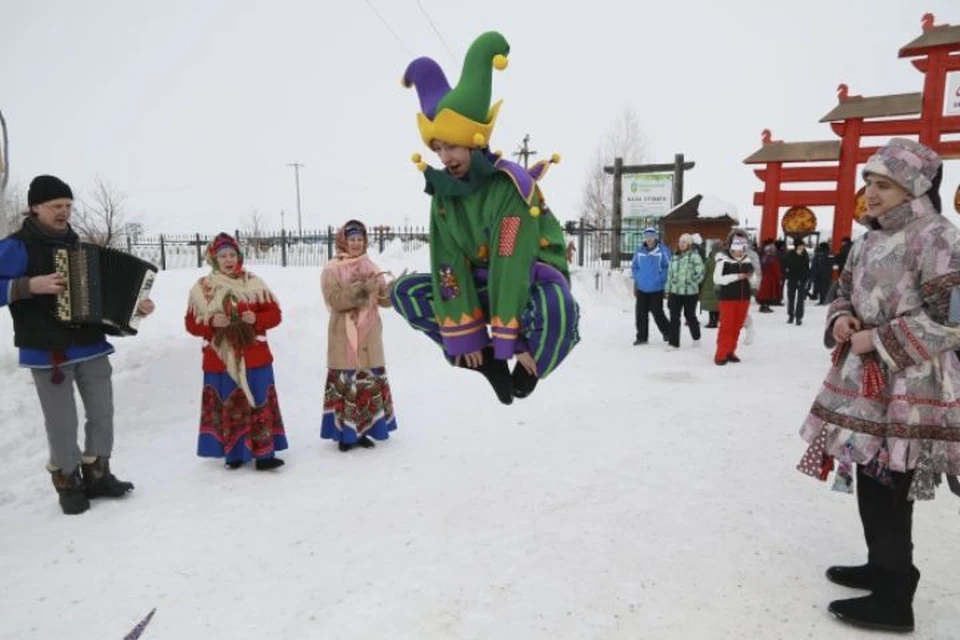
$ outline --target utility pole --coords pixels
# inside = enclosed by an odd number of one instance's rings
[[[530,135],[526,134],[523,139],[522,146],[518,151],[514,152],[513,156],[522,158],[524,168],[528,170],[529,157],[532,156],[537,155],[537,151],[531,150],[528,147],[530,139]]]
[[[299,169],[305,165],[298,163],[288,163],[288,166],[293,167],[295,171],[296,193],[297,212],[298,230],[298,234],[302,241],[303,232],[302,227],[301,204],[300,188],[299,173]]]
[[[5,208],[6,203],[5,196],[5,192],[9,175],[9,157],[8,140],[6,124],[1,111],[0,113],[0,232],[4,237],[7,232],[7,218]]]

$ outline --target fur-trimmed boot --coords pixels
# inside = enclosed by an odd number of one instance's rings
[[[914,566],[907,572],[892,572],[879,569],[874,569],[874,580],[873,593],[868,596],[830,602],[829,611],[842,621],[857,627],[896,632],[912,632],[914,628],[914,617],[912,604],[921,573]]]
[[[59,503],[64,514],[71,515],[81,514],[90,508],[90,503],[85,491],[85,487],[78,468],[75,468],[69,475],[58,469],[50,470],[52,482],[58,494]]]
[[[134,488],[132,482],[120,481],[110,472],[109,458],[101,456],[90,462],[85,462],[81,464],[83,479],[87,497],[91,499],[102,497],[121,497]]]

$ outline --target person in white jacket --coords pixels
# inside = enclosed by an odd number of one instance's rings
[[[747,317],[753,289],[757,286],[760,275],[750,258],[748,236],[741,230],[734,230],[729,234],[725,250],[717,254],[713,278],[718,290],[720,321],[717,339],[717,347],[714,360],[717,365],[724,365],[730,362],[737,363],[741,360],[736,354],[740,332],[743,327]]]
[[[755,338],[755,327],[752,314],[748,311],[743,327],[744,335],[744,344],[748,346],[752,344]],[[761,263],[758,253],[748,245],[747,252],[750,260],[753,265],[755,274],[762,274]],[[752,294],[755,295],[758,284],[752,285]]]

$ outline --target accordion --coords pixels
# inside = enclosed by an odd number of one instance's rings
[[[118,250],[91,244],[83,243],[75,247],[58,247],[52,251],[53,271],[63,276],[65,281],[64,291],[56,296],[55,315],[59,321],[72,324],[92,324],[101,325],[102,330],[109,335],[120,336],[136,335],[141,317],[137,312],[138,303],[149,296],[157,271],[156,266],[137,257]]]

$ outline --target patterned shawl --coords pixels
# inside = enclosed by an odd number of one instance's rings
[[[239,317],[237,306],[242,302],[250,304],[276,302],[276,297],[263,280],[248,271],[242,271],[235,276],[226,275],[216,270],[197,281],[190,291],[188,308],[198,323],[209,325],[214,315],[223,312],[231,321],[231,327],[243,322]],[[243,391],[252,407],[256,405],[247,381],[246,368],[243,356],[243,347],[230,340],[215,339],[209,344],[224,363],[229,376]],[[214,329],[215,333],[222,330]]]

